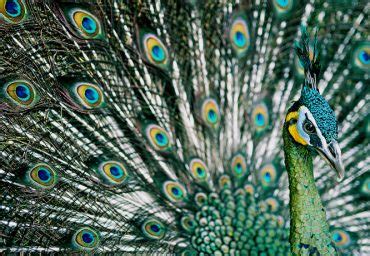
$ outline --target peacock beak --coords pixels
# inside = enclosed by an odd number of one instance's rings
[[[338,181],[341,181],[344,177],[344,166],[342,161],[341,150],[340,150],[338,142],[336,140],[332,140],[329,144],[325,143],[320,147],[315,148],[318,152],[331,167],[336,170],[338,177]]]

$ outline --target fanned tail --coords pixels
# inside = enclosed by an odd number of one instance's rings
[[[289,2],[287,7],[278,1],[261,1],[241,3],[237,1],[77,1],[37,1],[19,0],[0,7],[0,155],[0,185],[2,193],[0,207],[0,253],[44,253],[69,254],[85,252],[100,254],[196,254],[285,255],[289,252],[288,180],[283,161],[281,127],[288,104],[299,95],[305,68],[309,71],[308,85],[318,87],[335,108],[339,123],[340,144],[347,173],[342,183],[333,185],[333,176],[322,160],[315,159],[316,179],[333,231],[333,239],[340,251],[349,255],[365,255],[370,252],[369,235],[369,112],[368,66],[367,61],[369,42],[367,31],[369,4],[364,1],[336,6],[337,11],[319,1],[314,3]],[[317,36],[320,43],[311,48],[308,32],[302,31],[303,42],[296,46],[299,58],[293,53],[294,41],[298,36],[301,22],[312,28],[318,24]],[[318,52],[321,52],[322,74],[319,78]],[[338,29],[332,26],[340,22]]]

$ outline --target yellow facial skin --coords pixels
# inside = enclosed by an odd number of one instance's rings
[[[289,132],[295,141],[303,145],[307,145],[307,142],[299,135],[297,127],[297,122],[290,124],[288,128]],[[288,114],[286,118],[286,122],[288,122],[293,119],[297,121],[298,119],[299,114],[297,110],[296,112],[292,112]]]

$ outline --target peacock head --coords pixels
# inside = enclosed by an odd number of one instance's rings
[[[337,139],[338,135],[336,118],[334,112],[331,108],[326,100],[320,94],[316,87],[310,87],[305,85],[302,90],[300,99],[296,102],[293,105],[289,110],[285,120],[289,133],[295,142],[318,152],[331,167],[337,171],[339,181],[344,177],[344,167],[342,162],[341,153]]]

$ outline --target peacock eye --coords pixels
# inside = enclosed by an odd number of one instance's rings
[[[152,33],[142,33],[141,41],[140,43],[143,50],[143,54],[146,60],[152,64],[157,66],[161,68],[167,68],[169,63],[169,56],[167,48],[159,38],[159,37]]]
[[[287,8],[289,5],[290,0],[275,0],[275,4],[279,6],[281,8]]]
[[[181,218],[181,225],[186,231],[191,233],[194,229],[196,225],[196,223],[193,216],[191,215],[186,215]]]
[[[202,207],[207,201],[207,195],[205,193],[201,192],[200,192],[196,194],[194,199],[195,199],[196,204],[200,207]]]
[[[171,148],[171,144],[170,139],[168,134],[164,129],[157,125],[151,124],[152,125],[148,125],[146,129],[145,128],[147,138],[154,149],[162,152],[167,151]]]
[[[237,154],[239,155],[234,156],[231,162],[231,166],[232,172],[233,175],[238,178],[243,177],[247,170],[245,158],[241,154]]]
[[[275,198],[271,197],[269,199],[268,197],[265,201],[269,207],[271,211],[272,212],[276,212],[278,210],[279,204],[279,203]]]
[[[87,227],[85,227],[80,229],[75,232],[72,238],[72,244],[74,248],[74,249],[81,250],[91,250],[95,248],[99,245],[100,239],[100,238],[97,232],[91,228]]]
[[[295,3],[294,4],[294,0],[273,0],[273,6],[275,11],[277,15],[281,17],[281,16],[286,15],[292,10]]]
[[[253,185],[251,184],[246,184],[244,187],[245,192],[246,192],[251,195],[254,195],[255,189]]]
[[[313,133],[315,132],[315,128],[314,126],[310,121],[306,121],[303,126],[304,131],[308,133]]]
[[[42,163],[36,165],[29,169],[29,170],[26,174],[25,180],[28,185],[36,189],[50,189],[56,184],[57,180],[57,174],[49,165]]]
[[[159,38],[152,34],[149,34],[145,36],[145,48],[147,56],[150,61],[154,63],[162,63],[166,61],[167,57],[167,51],[165,47]]]
[[[370,63],[370,50],[368,49],[366,50],[361,50],[358,55],[358,57],[359,61],[365,65],[369,65]]]
[[[2,6],[0,6],[0,12],[6,21],[12,23],[18,23],[22,21],[25,18],[26,14],[26,8],[24,3],[23,0],[7,0],[3,1],[0,1],[0,4],[2,4]]]
[[[334,230],[332,233],[332,238],[334,242],[337,247],[342,248],[347,247],[351,242],[350,234],[343,230]]]
[[[267,188],[272,187],[274,186],[277,179],[277,171],[274,165],[270,164],[267,164],[261,168],[258,172],[258,174],[259,180],[262,186],[262,187]]]
[[[159,221],[155,219],[151,218],[147,220],[142,224],[142,231],[144,235],[148,238],[156,240],[161,239],[164,237],[165,233],[165,228],[163,224]]]
[[[212,128],[217,128],[220,122],[220,112],[219,107],[217,103],[214,99],[208,98],[210,99],[206,99],[202,104],[201,111],[201,116],[204,123],[208,126]]]
[[[268,109],[265,103],[263,102],[261,102],[254,107],[252,113],[252,121],[255,128],[258,133],[260,133],[266,130],[269,126],[269,114]]]
[[[366,72],[370,71],[369,70],[370,64],[370,43],[368,42],[364,42],[360,44],[355,48],[352,61],[355,66],[360,69]]]
[[[219,179],[218,181],[220,188],[229,187],[231,186],[231,180],[229,176],[227,175],[222,175]]]
[[[85,108],[90,109],[95,109],[100,107],[103,105],[104,101],[102,90],[96,85],[88,83],[80,83],[76,85],[76,95],[80,102]]]
[[[370,196],[370,177],[366,178],[366,179],[362,181],[360,188],[361,193],[365,195],[366,196]]]
[[[197,158],[191,160],[190,164],[189,164],[192,176],[198,181],[205,181],[208,177],[208,171],[207,167],[203,161]]]
[[[171,181],[165,181],[163,185],[163,190],[165,195],[170,201],[175,202],[179,202],[183,200],[186,196],[186,190],[184,186],[177,182]]]
[[[7,98],[13,103],[20,107],[25,108],[29,108],[36,104],[39,98],[34,88],[31,83],[28,82],[23,80],[14,80],[16,81],[12,81],[6,85],[6,90],[5,88]]]
[[[232,46],[236,53],[240,56],[244,54],[249,48],[251,44],[250,39],[249,29],[247,23],[245,19],[241,17],[237,17],[233,22],[230,29],[229,36]]]
[[[98,172],[99,173],[106,183],[113,185],[118,185],[123,183],[127,180],[128,176],[128,175],[127,171],[122,163],[115,161],[106,161],[99,165]]]
[[[80,9],[71,9],[69,12],[69,18],[73,26],[80,36],[81,35],[83,38],[88,39],[95,39],[101,36],[102,32],[101,25],[98,19],[92,14],[84,10]]]

